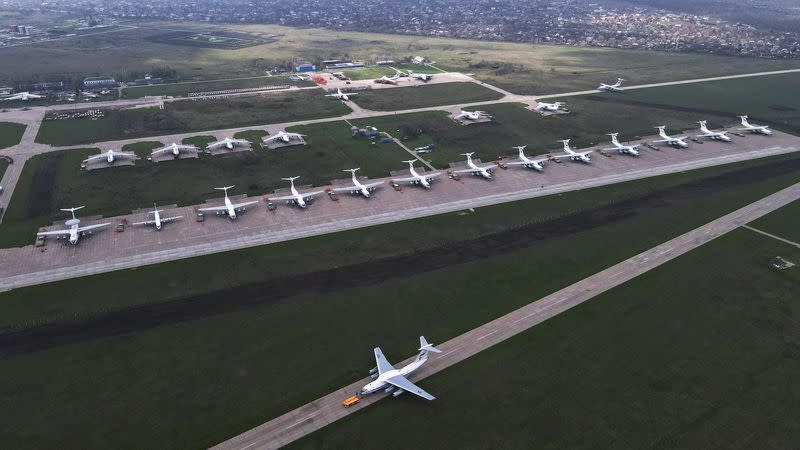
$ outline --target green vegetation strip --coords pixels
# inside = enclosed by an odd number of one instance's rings
[[[0,122],[0,149],[10,147],[19,144],[26,128],[26,125],[17,123],[7,122]]]
[[[438,216],[23,289],[0,295],[0,350],[4,362],[0,377],[0,414],[5,418],[5,445],[18,448],[35,438],[37,445],[64,448],[151,447],[208,447],[363,376],[373,363],[370,350],[376,343],[397,360],[411,354],[409,345],[421,332],[439,343],[655,245],[796,182],[800,158],[790,155],[484,208],[469,213]],[[699,269],[705,286],[714,277]],[[680,285],[672,277],[667,285]]]
[[[502,94],[472,82],[455,82],[451,83],[445,83],[359,91],[357,96],[353,97],[354,101],[360,106],[367,109],[381,111],[391,111],[432,106],[457,104],[496,100],[501,98]]]

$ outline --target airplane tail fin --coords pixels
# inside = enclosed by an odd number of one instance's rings
[[[294,176],[296,177],[292,177],[282,178],[282,180],[287,181],[293,182],[295,180],[301,177],[297,176]]]
[[[413,165],[413,163],[417,160],[405,160],[400,162],[408,163]]]
[[[353,169],[346,169],[342,171],[347,172],[349,172],[354,174],[357,171],[361,169],[359,168],[355,168]]]
[[[426,360],[428,356],[428,353],[441,353],[441,350],[428,343],[424,336],[420,336],[420,343],[419,354],[416,360]]]
[[[216,187],[213,189],[218,190],[222,190],[226,192],[228,192],[226,191],[235,187],[235,185],[229,185],[231,186],[220,187]]]

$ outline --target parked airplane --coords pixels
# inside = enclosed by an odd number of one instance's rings
[[[622,91],[622,87],[621,89],[622,84],[625,80],[621,78],[618,78],[616,83],[612,84],[608,84],[602,83],[599,85],[598,90],[603,91],[613,92],[617,92]]]
[[[700,129],[703,134],[696,135],[699,137],[705,137],[710,139],[715,140],[726,142],[730,142],[733,140],[727,135],[727,131],[718,132],[712,131],[707,128],[707,121],[703,120],[698,122],[700,125]]]
[[[419,73],[413,71],[409,71],[408,76],[419,80],[425,82],[427,82],[433,79],[433,74]]]
[[[227,215],[229,219],[233,220],[237,218],[237,213],[246,211],[247,206],[258,203],[257,200],[238,203],[235,204],[231,202],[228,196],[228,190],[236,186],[232,185],[224,187],[214,188],[216,190],[220,190],[224,191],[224,204],[219,206],[200,208],[197,210],[200,212],[214,212],[219,215]]]
[[[249,141],[242,139],[234,139],[227,137],[220,141],[210,144],[206,147],[210,150],[215,148],[224,147],[230,150],[234,149],[236,146],[243,145],[250,145]]]
[[[28,92],[19,92],[19,93],[11,95],[7,97],[2,98],[3,101],[10,100],[20,100],[25,101],[43,98],[43,96],[41,95],[32,94]]]
[[[296,133],[292,133],[281,130],[275,134],[263,140],[264,143],[268,143],[274,141],[280,141],[284,143],[289,143],[293,140],[300,140],[307,135]]]
[[[307,75],[292,75],[288,78],[293,81],[310,81],[311,79],[311,77]]]
[[[506,165],[520,165],[526,168],[532,169],[537,171],[542,172],[545,164],[547,160],[543,159],[534,160],[529,158],[524,154],[524,150],[526,146],[521,146],[511,147],[519,151],[519,161],[514,161],[506,163]]]
[[[361,168],[356,168],[354,169],[347,169],[343,171],[352,173],[352,181],[353,185],[348,187],[334,188],[334,192],[348,192],[352,194],[358,194],[362,195],[366,198],[371,198],[371,192],[375,191],[379,186],[383,184],[382,182],[375,182],[364,184],[358,180],[355,174]]]
[[[156,230],[161,230],[162,224],[171,222],[175,220],[179,219],[183,216],[161,217],[160,214],[164,210],[158,210],[154,202],[154,209],[151,213],[155,216],[152,220],[148,220],[139,222],[132,223],[136,226],[141,225],[145,225],[149,226],[151,225],[155,226]]]
[[[352,93],[346,93],[342,92],[340,88],[337,88],[337,92],[335,93],[326,95],[326,97],[333,97],[339,100],[346,101],[350,100],[350,97],[359,94],[354,92]]]
[[[429,352],[440,353],[441,351],[428,343],[424,337],[420,335],[420,352],[414,361],[400,369],[395,369],[388,361],[379,347],[374,348],[374,352],[376,361],[376,367],[371,370],[370,373],[374,380],[364,386],[359,392],[359,396],[367,395],[378,391],[382,389],[388,394],[394,391],[393,396],[396,397],[406,391],[419,396],[428,400],[433,400],[436,398],[431,395],[405,378],[427,361]]]
[[[396,75],[388,76],[384,75],[378,79],[375,80],[376,83],[397,85],[398,82],[400,78],[400,73],[398,72],[394,74]]]
[[[467,120],[478,120],[482,118],[490,118],[491,116],[487,113],[483,111],[476,111],[470,112],[462,110],[461,109],[460,113],[454,116],[454,120],[459,121],[466,119]]]
[[[610,133],[607,135],[611,136],[611,140],[614,147],[610,148],[606,148],[603,150],[615,150],[622,154],[626,154],[637,157],[641,155],[638,149],[639,144],[631,145],[625,145],[621,144],[618,140],[618,133]]]
[[[136,159],[135,153],[130,152],[126,152],[114,151],[113,149],[109,149],[108,151],[95,155],[83,160],[82,164],[85,165],[90,162],[95,161],[102,159],[105,159],[107,163],[111,164],[118,159],[122,160],[126,159],[131,160]]]
[[[416,160],[409,160],[405,161],[401,161],[409,164],[409,169],[411,176],[403,178],[396,178],[391,181],[398,183],[403,183],[407,182],[416,185],[420,185],[427,189],[431,188],[430,182],[441,174],[440,172],[426,173],[424,176],[417,173],[413,165]]]
[[[467,153],[461,154],[462,156],[466,156],[467,160],[468,169],[454,170],[453,173],[470,173],[476,176],[480,176],[488,180],[493,179],[491,174],[498,164],[493,164],[482,166],[477,166],[472,160],[472,155],[474,155],[474,152]]]
[[[71,212],[72,218],[66,221],[65,224],[69,229],[41,232],[37,233],[37,237],[42,236],[49,236],[54,235],[60,238],[67,237],[70,244],[77,244],[80,237],[91,234],[91,230],[93,230],[108,226],[110,222],[80,227],[80,220],[76,218],[75,211],[84,208],[85,206],[62,209],[60,211]]]
[[[739,131],[748,131],[755,134],[772,135],[772,131],[770,130],[768,126],[763,126],[753,125],[749,123],[747,114],[739,117],[743,128],[738,128]]]
[[[298,179],[299,175],[294,177],[282,178],[282,180],[291,182],[290,192],[291,190],[291,195],[279,197],[270,197],[270,200],[275,201],[286,201],[290,204],[295,204],[301,208],[307,208],[307,203],[314,199],[315,196],[324,192],[325,191],[317,191],[301,194],[296,189],[294,185],[294,180]]]
[[[157,149],[153,150],[150,155],[151,158],[164,154],[171,153],[175,158],[179,157],[181,153],[196,153],[200,150],[196,147],[191,145],[185,145],[174,143],[173,144]]]
[[[534,110],[540,113],[550,112],[554,112],[559,110],[567,104],[560,102],[549,103],[541,102],[537,102],[537,106]]]
[[[565,154],[561,155],[554,155],[557,157],[565,156],[576,162],[581,162],[587,164],[591,164],[591,159],[590,155],[593,151],[591,150],[583,152],[576,152],[570,148],[569,141],[570,143],[570,138],[565,140],[561,140]]]
[[[684,141],[688,136],[671,137],[666,134],[665,130],[666,126],[658,126],[655,128],[659,130],[659,136],[663,139],[652,141],[652,143],[665,143],[676,148],[688,148],[688,143]]]

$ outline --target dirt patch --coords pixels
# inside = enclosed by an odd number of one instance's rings
[[[54,200],[54,184],[58,167],[64,155],[63,152],[54,152],[54,153],[42,155],[34,173],[32,178],[31,187],[26,200],[26,218],[30,219],[48,215],[52,213]]]
[[[615,203],[542,222],[537,222],[463,242],[436,247],[417,253],[390,257],[311,273],[297,274],[202,295],[124,309],[81,321],[61,321],[24,330],[0,334],[0,355],[25,353],[63,345],[133,332],[165,325],[260,307],[299,294],[329,293],[351,288],[370,285],[388,280],[406,278],[417,274],[513,252],[541,241],[599,228],[654,210],[672,207],[674,200],[712,195],[726,188],[748,184],[772,177],[800,171],[800,157],[731,172],[656,191]]]

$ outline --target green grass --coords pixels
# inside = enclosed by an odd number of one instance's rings
[[[86,340],[56,340],[56,347],[5,355],[0,376],[0,413],[4,416],[3,441],[12,448],[52,446],[90,448],[140,448],[144,447],[193,448],[209,446],[361,377],[372,366],[370,348],[378,342],[394,360],[408,355],[414,338],[422,332],[439,343],[577,280],[796,181],[797,171],[767,176],[756,169],[767,160],[683,173],[556,196],[482,208],[468,215],[450,214],[193,259],[0,293],[0,321],[6,331],[73,322],[83,331],[108,311],[135,315],[145,303],[163,304],[153,313],[167,322]],[[234,306],[229,312],[170,321],[166,301],[181,299],[194,314],[204,308]],[[477,241],[493,249],[517,233],[530,233],[541,238],[475,258],[465,258]],[[421,270],[413,268],[426,262],[430,250],[450,252],[455,258]],[[323,270],[366,262],[371,264],[353,275]],[[372,279],[385,257],[398,261],[396,269]],[[612,215],[603,208],[645,195]],[[724,183],[709,177],[736,169],[751,168],[728,176]],[[798,157],[771,158],[783,169]],[[573,224],[564,233],[559,216]],[[298,289],[288,297],[279,293],[287,287]],[[344,275],[354,280],[337,282]]]
[[[238,139],[245,139],[250,141],[253,150],[257,151],[262,149],[262,138],[268,135],[267,131],[261,130],[247,130],[234,134],[233,138]]]
[[[199,149],[203,149],[207,147],[207,145],[216,141],[216,138],[213,136],[202,135],[204,136],[195,136],[183,139],[181,143],[187,145],[193,145],[199,148]]]
[[[488,101],[500,99],[502,94],[471,82],[455,82],[453,83],[446,83],[393,88],[389,89],[377,89],[360,91],[354,99],[359,106],[368,109],[380,111],[390,111],[432,106]]]
[[[301,91],[288,94],[270,94],[258,96],[213,100],[186,100],[167,103],[164,110],[156,109],[108,110],[105,117],[97,120],[76,119],[43,121],[36,139],[37,142],[55,145],[74,145],[112,140],[207,130],[337,116],[349,113],[350,109],[340,102],[332,102],[315,91]]]
[[[3,175],[9,164],[8,160],[0,157],[0,179],[2,179]]]
[[[26,125],[17,123],[7,122],[0,122],[0,149],[10,147],[19,144],[26,128]]]
[[[121,150],[127,152],[133,152],[141,158],[142,163],[146,161],[147,157],[151,154],[152,150],[163,147],[165,145],[161,142],[155,141],[147,141],[143,142],[139,142],[131,144],[127,144],[122,147]]]
[[[758,229],[783,238],[796,242],[800,242],[800,201],[795,201],[749,224]],[[800,260],[795,263],[800,264]]]
[[[384,448],[482,449],[487,448],[745,448],[780,449],[793,447],[800,437],[795,419],[800,413],[800,395],[795,387],[799,371],[797,324],[800,314],[800,268],[778,271],[768,265],[776,253],[800,260],[800,250],[745,230],[738,230],[635,279],[419,383],[439,398],[431,404],[408,394],[400,398],[383,400],[288,447],[296,449],[334,449],[367,448],[379,441]],[[408,354],[415,336],[409,333],[404,351],[389,357],[395,361]],[[367,348],[363,348],[363,368],[373,365]],[[402,433],[402,439],[387,439],[387,433]]]
[[[86,172],[79,169],[81,161],[98,150],[68,150],[37,155],[27,162],[2,227],[8,226],[14,232],[0,233],[0,246],[21,245],[30,243],[37,227],[49,224],[60,217],[58,209],[74,204],[86,205],[85,215],[101,214],[107,216],[124,214],[155,201],[165,204],[175,203],[181,205],[201,203],[206,199],[215,197],[212,187],[236,183],[238,193],[245,192],[251,196],[267,194],[286,184],[280,178],[288,176],[300,176],[303,184],[323,185],[343,176],[341,170],[352,167],[361,167],[363,175],[383,178],[408,155],[396,144],[371,144],[369,140],[352,138],[349,125],[339,121],[292,128],[297,132],[308,135],[306,139],[308,145],[261,151],[260,142],[263,131],[251,130],[237,135],[257,143],[256,152],[245,152],[224,156],[202,155],[197,159],[152,163],[146,160],[146,156],[161,143],[141,142],[132,147],[142,159],[134,165]],[[31,190],[34,178],[46,170],[52,170],[52,176],[41,176],[39,189]],[[209,140],[199,136],[183,142],[201,146]],[[165,188],[166,179],[170,188]]]
[[[389,67],[365,67],[349,70],[341,70],[345,75],[352,80],[378,79],[384,75],[393,75],[397,72]],[[339,71],[338,69],[333,71]]]
[[[654,125],[664,124],[676,130],[693,128],[695,117],[679,111],[662,110],[644,106],[611,103],[598,107],[597,102],[581,97],[569,98],[570,115],[544,117],[526,109],[522,104],[492,104],[470,109],[480,109],[488,112],[494,116],[494,122],[462,126],[455,124],[446,112],[430,112],[378,117],[353,121],[361,126],[371,125],[404,139],[406,145],[412,148],[434,143],[437,149],[423,156],[437,167],[446,168],[450,162],[463,160],[461,153],[474,151],[483,161],[492,161],[500,156],[515,157],[517,152],[510,147],[518,145],[528,145],[527,154],[540,154],[561,149],[560,139],[572,138],[573,146],[584,147],[607,141],[606,133],[616,130],[609,128],[618,125],[622,140],[652,134]],[[713,124],[731,121],[729,117],[708,114],[703,116]]]
[[[206,92],[235,89],[254,88],[279,85],[313,86],[313,82],[294,81],[290,80],[288,76],[264,76],[260,77],[233,80],[219,80],[199,82],[170,83],[148,86],[134,86],[128,87],[123,90],[123,97],[128,98],[138,98],[146,96],[186,96],[190,93],[195,92]]]

